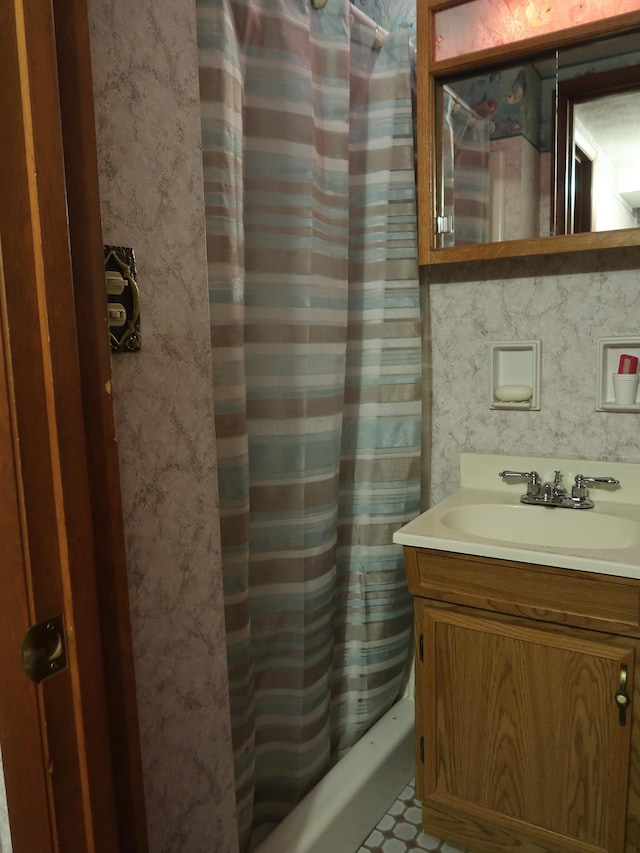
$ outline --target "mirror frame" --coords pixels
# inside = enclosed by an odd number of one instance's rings
[[[537,58],[548,52],[626,33],[640,28],[640,10],[594,22],[442,60],[435,60],[435,15],[438,11],[464,5],[471,0],[417,0],[417,162],[419,263],[427,265],[575,252],[640,246],[640,228],[574,234],[440,248],[436,246],[437,185],[436,180],[437,150],[436,86],[442,80],[457,74],[480,73],[511,62],[521,62]]]

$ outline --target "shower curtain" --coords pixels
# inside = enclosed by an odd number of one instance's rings
[[[392,543],[393,531],[420,512],[421,342],[417,255],[410,48],[407,32],[390,33],[380,51],[372,50],[373,30],[349,21],[347,0],[332,0],[316,11],[308,0],[197,0],[210,312],[231,715],[241,849],[246,849],[287,814],[332,765],[400,697],[408,670],[412,613],[401,549]]]
[[[443,154],[442,170],[443,178],[443,212],[452,222],[452,230],[443,235],[443,247],[468,245],[488,242],[490,231],[490,195],[489,162],[491,133],[493,126],[490,120],[480,117],[458,98],[449,93],[445,85],[444,92]]]

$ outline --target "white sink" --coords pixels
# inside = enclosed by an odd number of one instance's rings
[[[512,561],[631,578],[640,581],[640,463],[623,463],[606,461],[464,453],[460,456],[460,488],[393,533],[393,542],[405,546]],[[595,478],[613,477],[620,482],[613,488],[599,484],[589,488],[589,495],[596,505],[591,509],[580,509],[527,505],[518,502],[524,487],[521,483],[507,483],[498,475],[502,470],[537,471],[543,481],[553,480],[555,471],[562,471],[563,482],[569,487],[579,473]]]
[[[640,523],[632,520],[605,513],[597,513],[589,509],[577,510],[573,509],[517,505],[467,504],[450,509],[441,516],[440,522],[452,531],[475,537],[532,546],[556,548],[612,550],[629,548],[640,545]]]

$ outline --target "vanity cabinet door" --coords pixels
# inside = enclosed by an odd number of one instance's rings
[[[632,695],[635,641],[589,631],[554,626],[433,603],[416,598],[416,630],[423,660],[417,664],[417,736],[420,752],[417,784],[426,832],[472,848],[477,853],[514,850],[536,853],[540,851],[601,851],[624,852],[631,713],[620,715],[614,697],[626,673],[628,695]]]

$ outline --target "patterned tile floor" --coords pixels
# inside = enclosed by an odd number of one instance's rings
[[[421,805],[415,798],[414,780],[405,788],[356,853],[415,853],[415,851],[427,851],[427,853],[471,853],[471,851],[464,851],[438,839],[428,835],[421,830]]]

